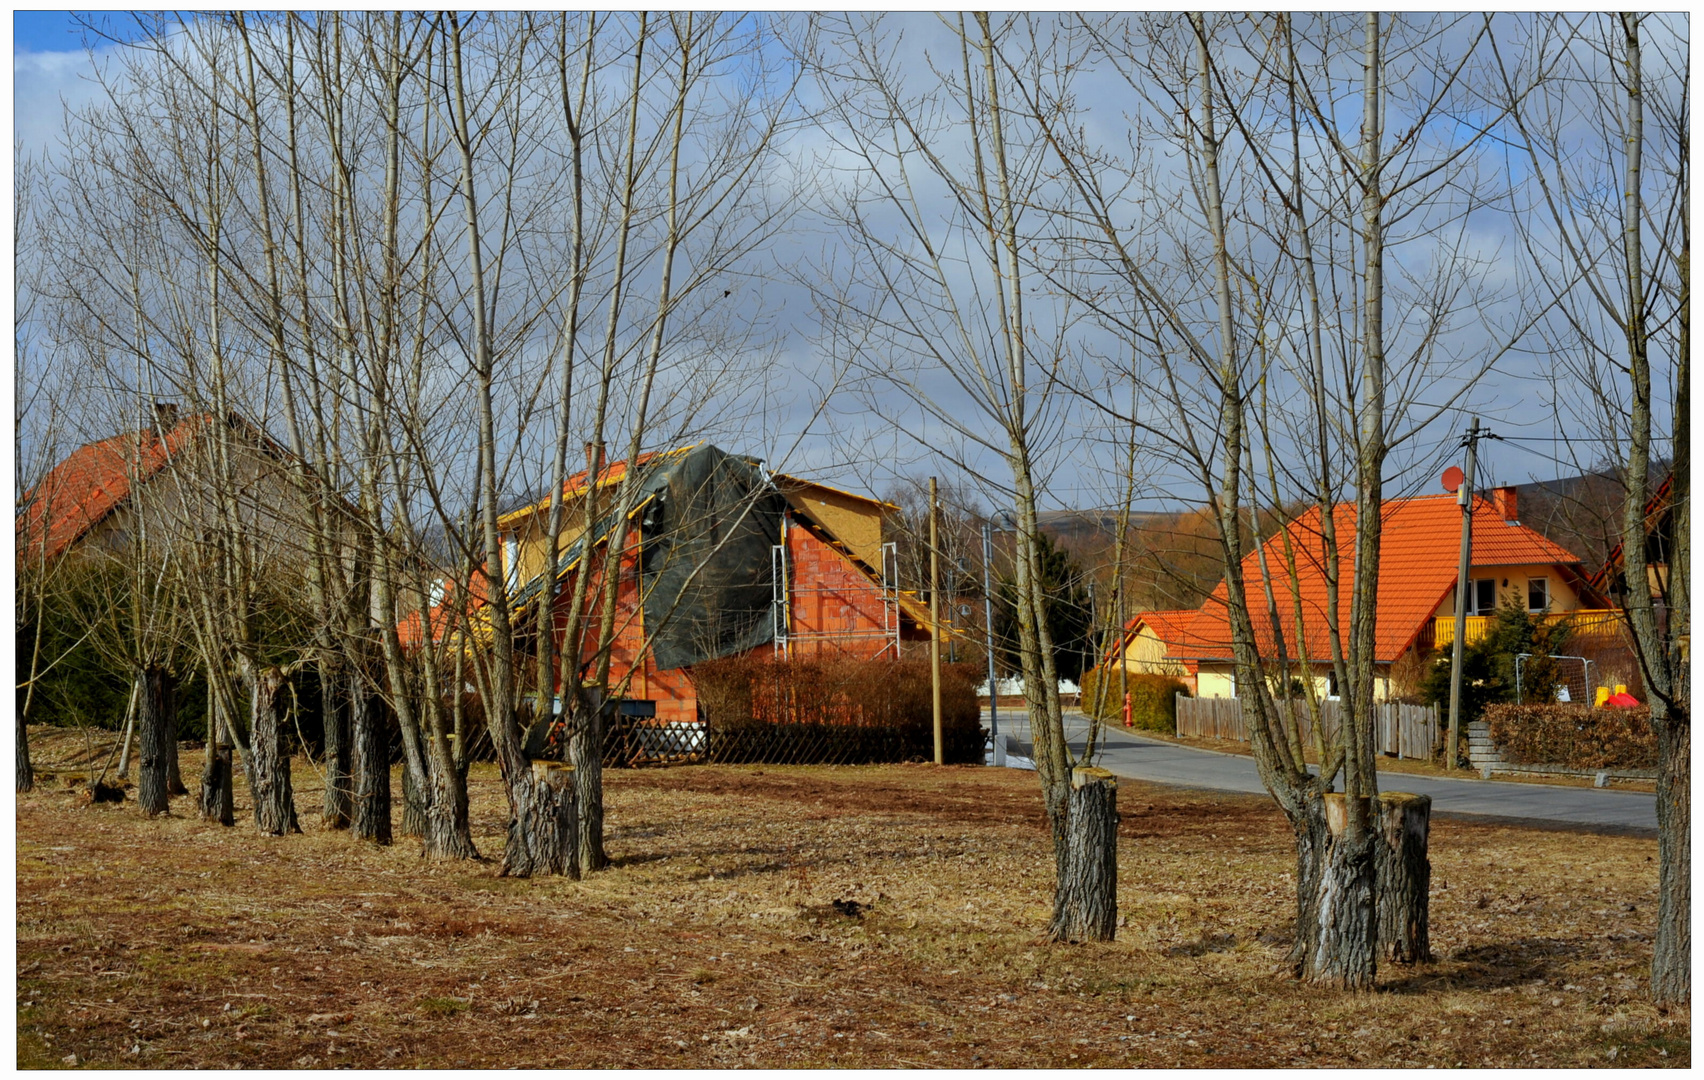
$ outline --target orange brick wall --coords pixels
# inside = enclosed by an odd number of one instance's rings
[[[872,659],[885,653],[892,657],[891,637],[883,635],[883,607],[880,589],[843,554],[803,526],[789,522],[787,540],[792,582],[791,625],[793,655],[840,654]],[[636,544],[622,557],[615,638],[611,659],[611,684],[634,672],[625,697],[656,702],[658,720],[687,722],[697,719],[697,694],[685,669],[659,669],[648,649],[636,671],[634,665],[645,639],[635,571],[637,550]],[[565,634],[572,577],[563,582],[556,617],[558,644]],[[601,567],[588,580],[588,612],[596,612],[602,587]],[[596,650],[588,647],[585,658],[589,661]],[[595,645],[595,628],[589,636]]]

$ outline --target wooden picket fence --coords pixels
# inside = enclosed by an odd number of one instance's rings
[[[1402,758],[1428,759],[1433,756],[1439,737],[1439,712],[1437,706],[1384,703],[1375,707],[1375,740],[1377,752]],[[1192,698],[1179,694],[1176,699],[1177,734],[1186,737],[1247,741],[1240,700],[1225,698]],[[1341,722],[1341,701],[1328,700],[1321,703],[1321,718],[1325,737],[1329,740],[1335,737]],[[1311,716],[1305,702],[1297,701],[1295,705],[1305,745],[1313,740]]]

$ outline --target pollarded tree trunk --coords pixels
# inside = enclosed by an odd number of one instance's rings
[[[1658,1004],[1686,1004],[1690,998],[1690,737],[1689,715],[1677,722],[1672,715],[1654,724],[1659,741],[1657,804],[1659,827],[1659,884],[1658,919],[1651,971],[1651,995]]]
[[[351,741],[348,693],[343,674],[334,663],[321,664],[320,680],[324,735],[324,755],[325,785],[321,819],[327,828],[340,829],[348,827],[352,816],[353,786],[351,776]]]
[[[202,776],[200,805],[202,819],[228,826],[234,826],[233,777],[232,749],[215,738],[209,741],[207,747],[207,761]]]
[[[602,754],[604,740],[605,710],[602,703],[588,708],[576,696],[575,701],[582,713],[569,746],[576,806],[577,849],[580,867],[589,873],[603,869],[608,863],[603,841]]]
[[[33,770],[29,755],[27,728],[22,709],[16,715],[16,761],[15,772],[17,793],[24,793],[32,791],[34,785]]]
[[[1372,989],[1377,962],[1376,829],[1361,830],[1359,836],[1351,836],[1348,829],[1347,795],[1329,794],[1324,796],[1329,837],[1324,855],[1320,860],[1313,925],[1305,946],[1300,972],[1301,978],[1317,984],[1352,990]]]
[[[1377,824],[1379,839],[1376,851],[1377,918],[1381,958],[1400,964],[1424,963],[1433,960],[1429,947],[1429,895],[1430,867],[1428,855],[1430,796],[1381,791]]]
[[[1322,796],[1304,798],[1299,815],[1291,819],[1297,854],[1296,886],[1297,916],[1289,961],[1294,975],[1301,978],[1310,947],[1318,936],[1318,895],[1324,857],[1330,846],[1330,832],[1327,822],[1326,805]]]
[[[349,705],[352,740],[352,768],[355,782],[351,831],[356,838],[383,844],[391,844],[392,830],[389,741],[377,699],[370,693],[358,671],[350,673]]]
[[[175,710],[175,681],[169,671],[159,665],[149,665],[138,673],[137,709],[139,714],[140,754],[138,778],[138,801],[142,810],[149,815],[165,813],[169,810],[168,792],[169,746],[173,725],[171,715]]]
[[[504,876],[527,877],[543,874],[568,876],[577,879],[581,876],[581,862],[577,839],[576,773],[573,767],[554,762],[538,761],[516,776],[508,776],[511,805],[517,810],[511,818],[500,874]]]
[[[1057,877],[1054,914],[1049,933],[1053,941],[1111,941],[1115,935],[1117,916],[1117,838],[1116,779],[1108,770],[1092,767],[1073,768],[1068,799],[1064,865]]]
[[[257,826],[262,833],[276,835],[301,831],[294,808],[289,757],[283,751],[283,713],[285,705],[281,692],[285,679],[283,671],[274,667],[263,670],[257,678],[254,691],[254,707],[252,741],[252,777]]]
[[[479,854],[472,841],[468,818],[468,804],[465,772],[458,769],[454,761],[435,753],[428,756],[433,794],[424,818],[423,853],[436,857],[466,859],[478,858]]]

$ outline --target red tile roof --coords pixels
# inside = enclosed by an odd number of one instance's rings
[[[1457,581],[1461,511],[1452,494],[1386,501],[1382,509],[1380,579],[1378,588],[1375,660],[1389,663],[1412,646],[1439,604]],[[1477,567],[1541,564],[1561,565],[1578,576],[1579,558],[1531,529],[1503,519],[1491,501],[1475,497],[1471,565]],[[1319,510],[1309,510],[1287,526],[1296,559],[1307,654],[1312,661],[1331,656],[1325,616],[1327,596]],[[1186,627],[1191,641],[1170,651],[1176,657],[1227,658],[1232,654],[1223,581]],[[1292,660],[1300,653],[1282,535],[1270,538],[1264,546],[1286,648]],[[1355,504],[1342,502],[1333,511],[1340,554],[1339,627],[1347,636],[1353,581]],[[1256,551],[1243,559],[1243,578],[1251,606],[1257,644],[1267,658],[1277,655]]]
[[[152,430],[119,435],[80,447],[49,472],[26,496],[16,525],[19,553],[34,558],[41,557],[43,543],[47,559],[55,558],[126,501],[136,487],[150,479],[181,451],[195,432],[206,425],[210,417],[205,414],[182,420],[161,439]]]

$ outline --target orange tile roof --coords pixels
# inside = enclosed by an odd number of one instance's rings
[[[24,506],[15,526],[21,555],[38,558],[44,554],[49,559],[57,557],[127,500],[135,488],[150,479],[181,451],[195,431],[209,423],[210,416],[205,414],[182,419],[161,440],[153,430],[118,435],[80,447],[57,465],[24,497]]]
[[[1385,501],[1382,509],[1380,577],[1377,593],[1375,661],[1391,662],[1412,646],[1457,578],[1461,511],[1452,494]],[[1470,565],[1477,567],[1541,564],[1561,565],[1578,576],[1580,559],[1530,528],[1503,519],[1491,502],[1475,497]],[[1311,509],[1286,526],[1296,557],[1307,657],[1316,661],[1330,656],[1326,611],[1327,593],[1319,509]],[[1231,654],[1225,583],[1221,583],[1186,627],[1191,640],[1169,654],[1181,658],[1228,658]],[[1299,654],[1294,601],[1289,584],[1282,535],[1267,539],[1264,548],[1287,650],[1293,660]],[[1354,574],[1355,504],[1342,502],[1333,509],[1340,554],[1339,627],[1347,636]],[[1256,552],[1251,552],[1241,564],[1259,649],[1268,659],[1276,658],[1276,649]]]

